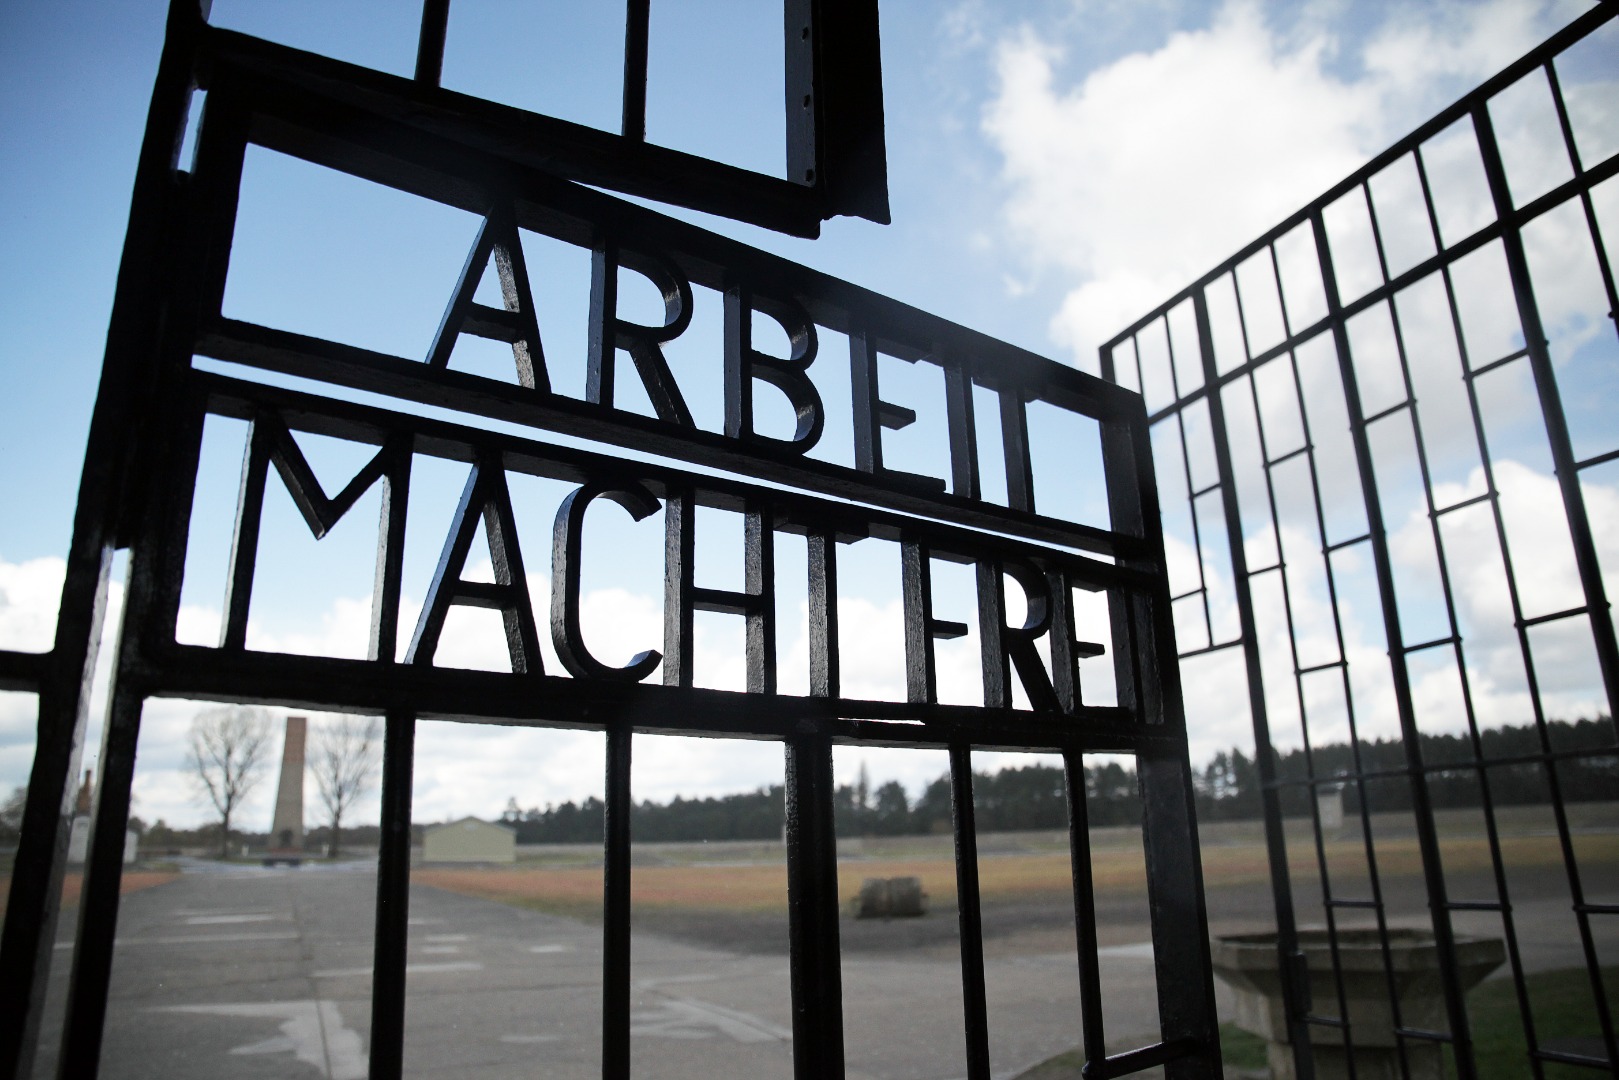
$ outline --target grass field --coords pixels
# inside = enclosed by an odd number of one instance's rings
[[[1520,1018],[1515,988],[1509,980],[1493,980],[1483,984],[1468,996],[1469,1021],[1473,1032],[1480,1080],[1514,1080],[1531,1074],[1526,1056],[1527,1043]],[[1537,1041],[1543,1044],[1571,1039],[1591,1039],[1598,1028],[1592,1004],[1592,990],[1585,970],[1532,973],[1525,980],[1535,1023]],[[1545,1064],[1545,1080],[1589,1080],[1598,1073],[1586,1068],[1559,1064]],[[1602,978],[1611,1001],[1619,986],[1619,966],[1602,969]],[[1584,1051],[1601,1057],[1602,1051],[1593,1046]]]

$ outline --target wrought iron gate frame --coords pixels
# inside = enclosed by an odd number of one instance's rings
[[[369,1075],[401,1074],[413,746],[416,718],[591,727],[607,734],[602,1074],[629,1075],[629,786],[633,732],[666,730],[782,741],[787,757],[789,924],[796,1076],[843,1075],[831,749],[834,743],[947,748],[951,762],[968,1076],[988,1080],[989,1054],[970,767],[973,748],[1044,749],[1065,758],[1087,1076],[1117,1077],[1160,1065],[1182,1080],[1220,1075],[1192,796],[1145,411],[1139,396],[885,298],[568,182],[531,161],[544,133],[526,117],[496,117],[528,148],[497,154],[501,131],[482,106],[417,122],[418,88],[209,27],[194,0],[174,0],[141,155],[52,652],[0,652],[0,686],[38,694],[40,731],[0,952],[0,1076],[28,1076],[39,1037],[66,857],[68,821],[114,553],[127,549],[130,563],[68,991],[59,1076],[94,1077],[100,1065],[141,706],[148,697],[171,696],[366,711],[386,716]],[[703,433],[681,420],[671,398],[656,421],[616,410],[596,371],[597,405],[420,363],[226,319],[220,313],[243,156],[250,143],[485,216],[487,229],[524,227],[592,250],[598,276],[638,259],[658,272],[723,291],[737,331],[727,336],[727,433]],[[565,662],[580,679],[543,675],[514,591],[522,566],[500,565],[494,586],[460,582],[448,552],[423,612],[468,602],[507,611],[513,675],[431,668],[432,631],[420,631],[405,662],[395,663],[403,511],[412,454],[471,463],[461,515],[485,515],[493,543],[508,512],[503,483],[479,478],[525,471],[584,482],[581,497],[664,501],[669,538],[663,687]],[[258,515],[271,458],[313,516],[339,517],[370,484],[384,485],[370,659],[353,661],[252,652],[244,642]],[[1137,756],[1159,997],[1159,1042],[1108,1057],[1104,1037],[1083,768],[1091,751]],[[858,468],[827,466],[753,433],[747,403],[754,378],[791,383],[739,340],[750,304],[793,312],[850,338]],[[845,699],[838,690],[836,546],[869,535],[899,541],[905,561],[908,703]],[[174,634],[204,416],[251,421],[220,647],[179,645]],[[1080,526],[1036,511],[1025,407],[1042,400],[1098,421],[1111,528]],[[950,484],[884,469],[880,431],[908,422],[876,389],[877,352],[941,368],[949,390]],[[987,705],[940,705],[932,676],[932,641],[954,627],[932,616],[927,581],[932,557],[976,565]],[[779,530],[806,534],[811,552],[812,690],[808,698],[774,692],[771,537]],[[700,469],[636,462],[267,384],[197,367],[195,356],[493,419],[651,453]],[[747,520],[745,593],[700,589],[691,578],[689,506],[737,509]],[[704,608],[748,618],[748,693],[690,687],[690,613]],[[1119,705],[1081,702],[1071,592],[1075,585],[1109,594]],[[287,457],[291,430],[324,433],[379,447],[376,459],[333,498]],[[980,497],[973,387],[999,396],[1009,505]],[[1035,711],[1013,708],[1012,681],[1031,683],[1017,652],[1050,628],[1052,664]],[[1002,574],[1048,592],[1048,624],[1005,625]],[[423,23],[422,82],[435,83],[445,4],[429,0]],[[178,162],[193,89],[207,90],[193,168]],[[618,343],[611,304],[597,318],[596,364],[611,368]],[[869,182],[851,203],[812,187],[809,213],[872,206]],[[741,216],[770,216],[736,193],[718,201]],[[553,573],[569,573],[561,540]],[[559,642],[578,646],[562,618]],[[633,189],[639,158],[623,168]]]
[[[1403,1074],[1409,1075],[1407,1040],[1449,1044],[1462,1080],[1477,1075],[1451,920],[1453,911],[1493,911],[1502,914],[1511,973],[1529,1041],[1529,1064],[1538,1079],[1544,1064],[1561,1063],[1619,1072],[1612,1004],[1603,985],[1591,925],[1593,918],[1619,919],[1619,906],[1586,902],[1555,763],[1615,754],[1615,749],[1558,750],[1548,737],[1527,636],[1530,627],[1559,617],[1587,617],[1612,719],[1619,716],[1619,649],[1578,472],[1619,457],[1619,450],[1580,460],[1574,451],[1521,236],[1538,216],[1578,198],[1594,245],[1612,320],[1619,311],[1615,273],[1601,242],[1590,191],[1619,172],[1619,155],[1583,166],[1553,62],[1561,53],[1619,16],[1619,5],[1601,2],[1099,347],[1102,377],[1125,386],[1145,387],[1138,337],[1190,303],[1198,353],[1195,358],[1175,358],[1175,335],[1167,334],[1172,403],[1150,411],[1149,425],[1178,424],[1180,459],[1166,464],[1185,479],[1189,502],[1219,492],[1237,612],[1237,635],[1218,641],[1211,622],[1207,646],[1187,649],[1182,658],[1241,648],[1253,726],[1289,1032],[1299,1077],[1313,1076],[1310,1028],[1340,1029],[1346,1047],[1354,1045],[1338,951],[1337,912],[1369,909],[1375,916]],[[1568,524],[1585,603],[1553,615],[1525,619],[1510,560],[1506,566],[1516,628],[1526,665],[1542,750],[1523,760],[1544,766],[1606,1060],[1538,1045],[1520,958],[1487,769],[1510,762],[1485,756],[1471,705],[1467,708],[1471,761],[1423,761],[1406,656],[1423,648],[1462,644],[1453,595],[1444,585],[1451,638],[1407,644],[1401,633],[1389,547],[1367,433],[1369,423],[1416,403],[1405,345],[1398,344],[1406,401],[1370,418],[1362,411],[1346,327],[1351,316],[1393,299],[1403,288],[1437,273],[1444,274],[1466,381],[1523,357],[1530,366]],[[1364,541],[1372,548],[1406,765],[1393,776],[1409,780],[1450,1031],[1422,1030],[1402,1022],[1368,808],[1367,783],[1390,776],[1362,766],[1339,623],[1340,661],[1325,666],[1342,672],[1356,763],[1352,773],[1317,776],[1307,755],[1308,777],[1291,781],[1277,777],[1250,580],[1287,566],[1279,541],[1275,563],[1255,570],[1248,565],[1223,390],[1310,340],[1330,336],[1343,389],[1367,520],[1366,535],[1324,545],[1321,554]],[[1526,202],[1514,204],[1488,105],[1493,96],[1536,71],[1544,71],[1552,91],[1562,142],[1574,167],[1572,178]],[[1309,229],[1326,293],[1326,315],[1303,327],[1292,325],[1283,299],[1283,340],[1256,352],[1249,347],[1238,267],[1268,254],[1270,272],[1281,282],[1275,245],[1299,228]],[[1311,792],[1311,827],[1337,986],[1336,1017],[1310,1002],[1293,901],[1280,795],[1293,786]],[[1449,897],[1427,781],[1432,773],[1471,770],[1479,779],[1497,895],[1492,901]],[[1476,367],[1468,360],[1448,271],[1461,258],[1499,240],[1503,248],[1526,348]],[[1420,152],[1424,143],[1459,122],[1472,123],[1495,216],[1490,224],[1455,242],[1443,238]],[[1369,184],[1382,170],[1410,154],[1416,163],[1435,254],[1392,273]],[[1314,791],[1347,782],[1360,793],[1360,830],[1369,869],[1369,897],[1333,895]],[[1340,299],[1324,211],[1357,190],[1369,214],[1382,283],[1346,300]],[[1210,321],[1209,289],[1229,277],[1243,338],[1240,363],[1218,363]],[[1206,401],[1218,480],[1200,490],[1195,483],[1183,415]],[[1276,458],[1261,450],[1269,500],[1277,499],[1268,471],[1299,452],[1311,457],[1310,483],[1319,525],[1322,501],[1309,416],[1301,406],[1305,448]],[[1478,404],[1470,387],[1471,417],[1480,442],[1497,540],[1508,550]],[[1436,509],[1420,431],[1414,431],[1430,521],[1437,537],[1439,516],[1481,500]],[[1302,694],[1296,635],[1289,616],[1295,650],[1292,694]],[[1208,581],[1173,599],[1201,597],[1206,621]],[[1181,388],[1183,362],[1198,373],[1195,387]],[[1291,361],[1292,394],[1303,396],[1296,361]],[[1201,525],[1194,513],[1192,528],[1203,566]],[[1265,440],[1264,413],[1255,405],[1259,440]]]

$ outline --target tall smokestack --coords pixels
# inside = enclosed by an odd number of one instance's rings
[[[283,756],[269,845],[272,854],[302,854],[304,839],[303,817],[304,797],[305,748],[307,731],[307,718],[303,716],[287,716]]]

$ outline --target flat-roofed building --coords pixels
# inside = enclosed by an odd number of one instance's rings
[[[474,863],[515,863],[515,830],[500,824],[490,823],[474,817],[467,817],[456,821],[425,829],[422,860],[427,863],[451,862]]]

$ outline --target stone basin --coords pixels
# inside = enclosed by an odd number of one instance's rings
[[[1389,929],[1387,962],[1376,930],[1340,930],[1337,934],[1338,969],[1341,973],[1356,1076],[1363,1080],[1402,1077],[1389,984],[1399,1002],[1401,1027],[1443,1032],[1449,1030],[1436,944],[1432,932],[1410,929]],[[1296,1075],[1288,1033],[1276,934],[1247,934],[1216,938],[1211,945],[1214,971],[1236,991],[1236,1024],[1265,1038],[1272,1075],[1279,1080],[1291,1080]],[[1326,930],[1300,930],[1297,944],[1306,973],[1312,1015],[1329,1017],[1339,1016],[1338,993],[1333,971],[1331,938]],[[1459,979],[1464,993],[1479,983],[1506,959],[1500,939],[1457,936],[1455,940]],[[1332,1080],[1350,1075],[1342,1030],[1328,1025],[1309,1025],[1311,1050],[1318,1080]],[[1407,1038],[1404,1047],[1413,1080],[1442,1077],[1442,1049],[1438,1044]]]

